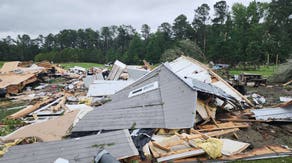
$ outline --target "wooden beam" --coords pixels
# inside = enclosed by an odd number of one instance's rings
[[[51,98],[48,98],[50,99],[47,99],[43,101],[39,102],[34,105],[31,105],[13,114],[8,116],[7,118],[12,119],[17,119],[23,117],[36,110],[40,108],[41,106],[46,104],[49,103],[55,99]]]
[[[155,149],[154,145],[153,144],[151,140],[148,144],[151,151],[154,157],[154,158],[158,158],[160,155]]]
[[[203,139],[207,139],[211,137],[207,136],[209,135],[203,134],[197,130],[193,130],[194,133],[201,135],[201,136]]]
[[[283,86],[286,86],[292,83],[292,80],[289,81],[283,84]]]
[[[171,149],[168,147],[166,147],[155,142],[152,142],[152,144],[156,147],[168,152],[170,152]]]
[[[246,128],[250,126],[247,124],[244,125],[240,125],[227,127],[213,128],[208,129],[204,129],[196,130],[200,132],[213,131],[222,130],[226,129],[241,128]]]
[[[220,136],[223,135],[227,134],[232,133],[239,130],[239,128],[235,128],[233,129],[229,129],[217,131],[207,132],[209,133],[203,133],[206,135],[210,137]],[[202,138],[202,135],[198,134],[193,134],[195,135],[190,135],[186,136],[188,140],[193,139]]]
[[[206,112],[207,110],[208,115],[217,127],[220,128],[217,123],[215,119],[212,117],[211,112],[209,108],[208,103],[205,105]]]

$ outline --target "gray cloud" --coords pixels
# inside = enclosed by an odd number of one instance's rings
[[[35,37],[39,34],[47,35],[49,33],[56,33],[63,29],[69,29],[88,28],[99,29],[103,26],[127,24],[125,25],[131,25],[139,31],[141,27],[141,25],[145,23],[151,26],[152,30],[155,30],[163,22],[167,22],[172,23],[176,16],[183,14],[187,16],[190,22],[193,20],[193,10],[203,3],[208,3],[211,7],[217,0],[134,0],[0,0],[0,38],[5,38],[8,34],[14,37],[18,34],[26,33]],[[246,5],[253,0],[226,0],[229,6],[236,2],[242,3]],[[262,0],[266,2],[271,0]]]

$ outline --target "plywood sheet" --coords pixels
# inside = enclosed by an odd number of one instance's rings
[[[68,113],[55,119],[53,119],[43,122],[33,124],[26,126],[25,126],[6,136],[1,138],[1,141],[8,142],[6,141],[11,141],[16,139],[30,137],[37,137],[43,141],[47,141],[60,140],[65,136],[72,125],[79,111],[80,110],[75,110],[73,111]]]
[[[34,78],[36,76],[33,74],[1,74],[0,77],[0,88],[5,88],[10,85],[16,85],[21,84],[21,83],[26,81],[30,79],[30,78]]]
[[[1,69],[0,72],[3,73],[8,73],[12,71],[17,69],[18,65],[20,62],[18,61],[14,61],[12,62],[8,62],[4,63],[4,64]]]

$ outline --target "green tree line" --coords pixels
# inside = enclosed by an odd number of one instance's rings
[[[18,60],[22,61],[29,60],[33,60],[37,61],[46,60],[57,62],[91,62],[104,63],[111,62],[118,59],[128,64],[140,64],[143,58],[152,63],[157,63],[170,60],[182,54],[189,55],[202,61],[211,60],[215,62],[226,63],[234,65],[243,62],[248,62],[258,64],[267,64],[274,63],[278,61],[284,61],[291,53],[292,28],[291,24],[292,14],[292,0],[273,0],[269,3],[253,1],[246,6],[240,3],[235,3],[231,7],[224,1],[218,1],[212,6],[206,4],[202,4],[198,7],[194,9],[194,17],[192,22],[189,22],[186,16],[182,14],[176,17],[172,23],[164,22],[153,32],[148,24],[143,24],[139,30],[134,29],[131,25],[107,26],[95,31],[91,28],[74,30],[72,29],[65,29],[56,34],[40,35],[33,40],[28,34],[19,35],[14,39],[8,36],[0,41],[0,54],[1,60]],[[211,6],[214,10],[214,15],[210,14]]]

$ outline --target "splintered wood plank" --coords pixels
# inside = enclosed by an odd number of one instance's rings
[[[17,119],[23,117],[36,110],[40,108],[41,106],[46,104],[49,103],[55,99],[52,98],[48,98],[50,99],[47,99],[43,101],[41,101],[35,104],[36,105],[31,105],[13,114],[8,116],[7,118],[12,119]]]
[[[148,143],[151,153],[152,153],[154,158],[158,158],[160,155],[156,150],[152,142],[151,141]]]
[[[224,123],[216,124],[220,127],[219,128],[215,125],[203,125],[199,127],[202,129],[196,130],[202,132],[209,131],[213,131],[226,129],[241,128],[245,128],[249,127],[249,124],[245,123],[240,123],[226,122],[228,123]]]
[[[205,108],[205,105],[203,101],[199,99],[197,99],[196,108],[196,110],[200,116],[201,116],[203,120],[207,120],[210,119],[210,118]]]
[[[155,142],[152,142],[152,144],[156,147],[168,152],[170,151],[170,148],[159,144]]]

